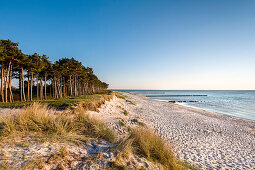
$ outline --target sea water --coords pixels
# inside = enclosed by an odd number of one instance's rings
[[[156,100],[171,101],[177,101],[177,103],[188,106],[200,108],[205,110],[227,115],[235,117],[242,118],[255,121],[255,90],[119,90],[122,91],[145,96],[151,96],[149,97]],[[185,95],[207,95],[205,96],[183,96]],[[198,101],[196,102],[178,102],[179,101]],[[179,95],[177,96],[163,96],[165,95]],[[154,95],[161,95],[156,97],[151,97]]]

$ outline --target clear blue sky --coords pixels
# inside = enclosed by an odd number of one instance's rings
[[[93,67],[100,79],[109,83],[111,88],[138,89],[255,89],[255,0],[178,0],[174,1],[166,0],[94,0],[84,1],[30,0],[22,1],[8,0],[0,2],[1,19],[0,26],[0,39],[9,39],[20,43],[20,48],[27,54],[34,53],[47,54],[53,62],[62,57],[74,57],[87,66]]]

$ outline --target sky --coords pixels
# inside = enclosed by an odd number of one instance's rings
[[[80,61],[86,66],[92,67],[99,79],[109,83],[111,89],[150,89],[183,90],[242,89],[255,89],[255,0],[178,0],[174,1],[168,0],[68,0],[25,0],[0,0],[1,17],[0,28],[0,39],[10,39],[15,42],[19,42],[20,49],[27,54],[31,54],[35,52],[48,55],[53,62],[63,57],[73,57]]]

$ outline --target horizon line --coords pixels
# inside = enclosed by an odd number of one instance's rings
[[[255,91],[255,89],[111,89],[113,88],[109,89],[110,90],[178,90],[176,91],[180,90],[178,91],[189,90],[195,90],[206,91],[204,90],[210,91],[208,90],[214,91],[227,90],[232,91],[230,90],[235,90],[246,91],[244,90],[249,91]]]

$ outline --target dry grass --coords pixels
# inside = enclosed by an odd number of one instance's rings
[[[100,108],[104,103],[105,105],[105,101],[109,101],[113,98],[113,94],[107,95],[109,94],[104,94],[100,96],[100,99],[91,101],[87,102],[89,101],[83,101],[79,102],[79,107],[84,109],[85,113],[87,111],[98,111],[96,112],[100,111],[97,109]]]
[[[133,101],[129,100],[126,100],[126,102],[128,102],[133,105],[137,106],[137,103]]]
[[[130,138],[133,140],[132,145],[133,148],[135,153],[144,157],[154,162],[157,162],[161,164],[167,169],[178,169],[178,164],[176,159],[172,151],[160,137],[155,134],[152,130],[141,128],[132,131],[131,134]]]
[[[114,93],[117,98],[124,99],[125,101],[126,97],[125,96],[117,92],[114,92]]]
[[[125,122],[124,119],[120,118],[119,123],[120,126],[125,126]]]
[[[10,165],[8,161],[2,161],[0,164],[0,170],[3,169],[4,170],[5,169],[9,169],[10,167]]]
[[[52,154],[46,158],[47,157],[40,157],[36,159],[30,160],[27,161],[21,168],[22,170],[39,169],[46,169],[45,167],[47,166],[51,168],[49,169],[66,169],[67,166],[70,161],[67,157],[69,153],[64,146],[60,150]]]
[[[139,129],[134,129],[132,130],[129,138],[125,140],[122,141],[117,148],[119,153],[117,157],[116,164],[117,165],[121,166],[129,157],[132,153],[139,155],[151,161],[156,163],[163,169],[179,170],[180,169],[197,169],[197,168],[187,163],[184,163],[178,160],[173,153],[171,147],[166,144],[164,140],[163,140],[152,131],[153,130],[142,128],[137,128]]]
[[[113,132],[108,128],[100,121],[94,117],[92,117],[84,112],[86,111],[83,107],[79,107],[71,113],[66,113],[54,114],[48,109],[46,105],[42,105],[38,103],[34,103],[23,110],[20,114],[9,116],[0,117],[0,137],[5,137],[16,136],[20,134],[25,135],[31,135],[35,134],[49,139],[53,139],[71,141],[85,141],[91,138],[99,138],[104,139],[110,141],[114,141],[115,137]]]
[[[140,121],[136,118],[135,118],[131,120],[132,122],[140,126],[144,126],[145,128],[146,124]]]
[[[129,114],[130,113],[126,110],[123,111],[125,112],[123,112],[125,116],[128,116]]]

